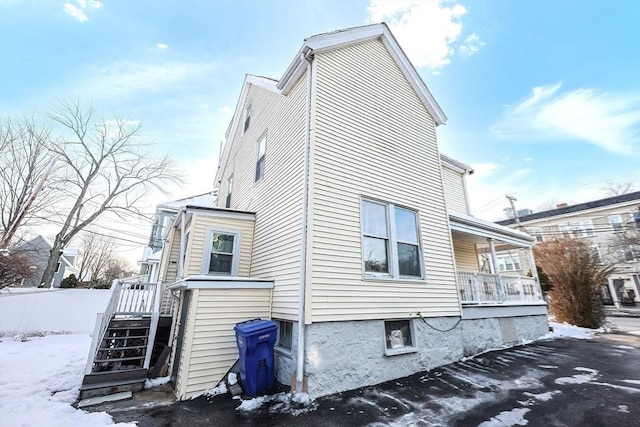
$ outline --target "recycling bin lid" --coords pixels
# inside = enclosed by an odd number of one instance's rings
[[[237,332],[246,335],[251,335],[254,333],[259,333],[267,329],[277,328],[277,325],[273,322],[269,320],[257,319],[247,321],[238,323],[234,328]]]

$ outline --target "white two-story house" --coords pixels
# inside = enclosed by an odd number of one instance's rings
[[[385,24],[377,24],[308,37],[280,79],[247,75],[228,132],[216,179],[218,193],[217,206],[182,205],[165,237],[158,279],[175,305],[169,366],[178,399],[186,399],[218,384],[238,357],[233,330],[234,323],[256,317],[271,318],[280,326],[276,350],[276,379],[294,388],[318,396],[378,383],[457,361],[463,356],[540,337],[547,332],[546,308],[535,277],[498,275],[496,251],[518,247],[530,252],[534,239],[525,233],[475,218],[469,213],[465,176],[473,172],[469,166],[441,154],[435,131],[447,118]],[[478,254],[490,253],[492,272],[479,273]]]

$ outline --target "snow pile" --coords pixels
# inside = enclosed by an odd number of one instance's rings
[[[237,374],[232,372],[228,374],[228,381],[229,385],[233,385],[237,384]]]
[[[171,377],[169,376],[165,376],[167,377],[160,377],[153,379],[149,379],[148,377],[145,381],[144,388],[147,389],[157,387],[166,384],[170,381]]]
[[[113,425],[113,418],[105,412],[89,413],[72,407],[78,396],[91,340],[87,334],[76,335],[52,335],[23,342],[4,339],[0,341],[0,358],[2,365],[0,372],[0,401],[1,425],[15,427],[96,427]],[[119,423],[119,427],[132,427],[136,425]]]
[[[226,384],[222,381],[217,387],[206,390],[200,394],[192,396],[192,400],[196,398],[197,397],[204,396],[210,398],[219,395],[226,394],[228,391]]]
[[[550,332],[540,338],[541,340],[561,338],[590,339],[597,333],[605,332],[603,329],[594,329],[584,328],[564,323],[557,323],[550,320],[549,325],[553,327],[553,332]]]
[[[260,409],[272,414],[282,413],[297,416],[301,414],[315,410],[318,406],[316,402],[310,398],[309,394],[303,393],[297,393],[293,394],[287,393],[279,393],[274,395],[257,397],[249,400],[243,400],[236,410],[242,412],[250,412]]]
[[[485,422],[481,423],[478,427],[493,427],[522,426],[527,425],[528,421],[524,417],[525,414],[530,411],[530,409],[522,408],[517,408],[510,411],[504,411]]]

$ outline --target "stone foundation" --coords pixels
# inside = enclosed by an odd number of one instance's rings
[[[489,349],[495,349],[538,338],[548,331],[546,315],[516,317],[461,320],[457,317],[426,318],[426,323],[419,319],[411,319],[414,347],[401,349],[406,353],[390,355],[386,348],[384,320],[368,321],[314,323],[306,326],[306,343],[305,374],[308,378],[308,391],[313,398],[396,379],[458,361],[464,356],[476,354]],[[291,375],[295,374],[295,362],[296,354],[293,350],[291,357],[276,354],[276,368],[279,381],[285,384],[290,384]],[[294,347],[298,328],[294,326]]]

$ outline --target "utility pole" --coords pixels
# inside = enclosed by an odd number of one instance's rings
[[[519,229],[523,228],[520,222],[516,208],[514,202],[518,200],[513,196],[508,194],[504,196],[509,200],[514,217],[516,223]]]

